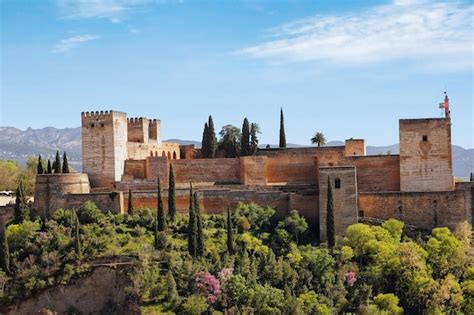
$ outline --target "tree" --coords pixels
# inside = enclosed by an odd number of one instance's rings
[[[68,163],[66,152],[63,153],[63,158],[62,173],[68,173],[70,172],[69,168]]]
[[[211,158],[215,158],[217,147],[217,141],[215,129],[212,117],[210,114],[208,121],[208,132],[207,136],[208,138],[207,142],[208,146],[208,157]]]
[[[166,222],[164,210],[162,197],[161,194],[161,188],[160,179],[158,175],[158,184],[157,190],[158,188],[157,203],[156,220],[157,230],[161,232],[165,230],[166,228]]]
[[[41,174],[40,175],[44,173],[42,160],[41,155],[41,153],[38,157],[37,173],[37,174]]]
[[[46,174],[52,174],[52,168],[50,160],[48,158],[47,166],[47,170]]]
[[[250,127],[249,122],[247,118],[244,118],[242,129],[241,140],[241,156],[246,156],[250,155]]]
[[[26,220],[30,220],[30,212],[26,197],[24,191],[24,185],[22,180],[20,180],[20,182],[16,190],[16,197],[14,211],[14,222],[15,224],[19,224]]]
[[[9,248],[8,237],[5,229],[3,232],[2,239],[2,257],[1,261],[3,270],[8,274],[10,273],[10,252]]]
[[[176,282],[172,273],[169,269],[167,275],[167,280],[166,282],[167,284],[166,299],[170,305],[174,306],[178,304],[180,298],[178,293],[177,288]]]
[[[234,253],[234,246],[233,235],[232,222],[230,209],[228,206],[227,213],[226,229],[227,235],[227,250],[230,255],[233,255]]]
[[[311,139],[311,143],[313,144],[317,144],[318,147],[324,146],[326,143],[326,139],[323,133],[317,131]]]
[[[197,226],[196,241],[196,256],[199,257],[203,255],[204,253],[204,244],[203,227],[201,215],[200,210],[199,198],[198,197],[197,192],[194,192],[193,197],[194,210],[196,221]]]
[[[332,187],[329,175],[328,178],[327,199],[327,212],[326,227],[328,246],[331,248],[333,248],[335,244],[335,232],[334,211],[334,206],[332,188]]]
[[[300,216],[297,210],[291,210],[290,215],[286,217],[284,221],[281,221],[278,225],[279,228],[283,228],[286,230],[295,237],[296,244],[300,243],[299,242],[299,235],[300,235],[306,231],[308,227],[308,223],[304,217]]]
[[[168,217],[171,223],[175,221],[176,209],[175,188],[175,183],[174,172],[172,164],[170,164],[169,174],[169,178],[168,199]]]
[[[260,133],[260,129],[257,123],[251,123],[250,132],[250,155],[254,155],[253,156],[257,155],[259,141],[257,137],[257,133]]]
[[[129,187],[128,202],[128,207],[127,211],[129,215],[133,215],[134,214],[133,203],[133,198],[131,189]]]
[[[57,174],[61,173],[61,162],[60,158],[59,151],[57,151],[56,154],[55,160],[53,164],[54,173],[58,173]]]
[[[75,252],[79,260],[82,258],[82,253],[80,237],[80,225],[79,218],[75,210],[73,210],[74,223],[74,227],[75,245]]]
[[[225,151],[225,157],[229,158],[233,158],[237,157],[240,151],[240,147],[241,133],[240,129],[232,125],[227,125],[222,127],[222,129],[219,134],[221,138],[219,142],[218,148]]]
[[[192,182],[190,185],[190,196],[189,211],[188,232],[188,251],[193,258],[195,258],[197,253],[196,249],[197,245],[197,224],[196,215],[194,207],[194,196],[192,186]]]
[[[208,158],[209,156],[209,141],[208,143],[209,137],[209,129],[207,121],[204,126],[203,134],[202,138],[201,153],[202,158]]]
[[[286,148],[286,137],[284,125],[284,116],[282,108],[281,107],[280,118],[280,132],[279,147],[282,148]]]

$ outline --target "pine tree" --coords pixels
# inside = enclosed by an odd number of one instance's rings
[[[52,168],[50,160],[48,159],[47,167],[47,171],[46,174],[52,174]]]
[[[245,118],[243,122],[242,130],[241,143],[241,156],[246,156],[250,155],[250,127],[249,122],[247,118]]]
[[[61,173],[61,163],[60,158],[59,151],[57,151],[56,154],[55,160],[53,164],[54,173]]]
[[[282,148],[286,148],[286,138],[284,124],[284,117],[282,108],[281,107],[280,120],[280,132],[279,147]]]
[[[201,153],[201,157],[204,158],[208,158],[209,156],[209,129],[207,121],[204,126],[204,129],[202,138]]]
[[[233,231],[232,226],[232,222],[230,208],[228,208],[227,211],[227,220],[226,224],[227,234],[227,250],[229,254],[233,255],[234,253]]]
[[[166,228],[166,222],[162,197],[160,178],[158,176],[158,188],[157,207],[157,220],[156,222],[158,231],[163,232]]]
[[[327,236],[328,246],[332,249],[335,245],[335,232],[334,211],[334,206],[332,188],[330,177],[328,175],[327,206],[327,211],[326,226]]]
[[[75,253],[79,260],[82,258],[82,253],[80,237],[80,224],[79,219],[75,210],[73,210],[73,214],[75,222],[74,223],[74,227],[75,247]]]
[[[170,222],[174,223],[176,214],[176,210],[175,189],[175,181],[173,167],[170,163],[169,176],[168,199],[168,217],[170,221]]]
[[[192,184],[190,184],[190,197],[189,212],[188,233],[188,250],[191,256],[194,258],[196,257],[197,237],[197,227],[196,216],[194,206],[194,196],[192,186]]]
[[[25,195],[23,183],[21,180],[16,190],[16,197],[14,211],[14,222],[15,224],[19,224],[26,220],[30,220],[30,212],[29,207],[27,203],[27,199]]]
[[[42,161],[41,154],[39,154],[38,158],[37,173],[37,174],[41,174],[40,175],[44,173],[44,171]]]
[[[257,133],[259,132],[259,128],[257,124],[256,123],[252,123],[250,129],[250,155],[254,155],[253,156],[257,155],[258,147],[258,142]]]
[[[134,213],[133,204],[133,200],[132,200],[133,198],[131,189],[129,187],[128,202],[128,209],[127,211],[129,215],[133,215]]]
[[[10,273],[10,255],[8,239],[6,232],[6,230],[4,230],[2,236],[2,257],[1,261],[3,270],[8,274]]]
[[[197,231],[196,236],[196,256],[198,257],[203,256],[204,252],[204,240],[203,231],[202,220],[200,210],[199,198],[196,192],[194,192],[193,197],[194,206],[194,210],[196,218]]]
[[[67,157],[66,152],[63,153],[63,158],[62,173],[68,173],[70,172],[69,169]]]
[[[208,131],[207,135],[208,141],[207,139],[208,148],[208,152],[209,158],[215,158],[217,149],[217,139],[214,125],[213,120],[211,115],[210,114],[208,121]]]

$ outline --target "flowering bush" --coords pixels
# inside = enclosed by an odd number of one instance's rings
[[[233,274],[234,268],[224,268],[218,273],[218,277],[221,283],[221,284],[225,283],[231,278]]]
[[[213,275],[208,272],[202,272],[197,273],[195,277],[195,285],[197,290],[205,296],[208,302],[212,304],[217,301],[222,292],[220,286],[220,281]]]
[[[351,271],[350,271],[346,273],[345,276],[346,283],[351,287],[353,286],[357,279],[355,273]]]

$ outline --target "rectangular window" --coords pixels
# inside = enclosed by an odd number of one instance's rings
[[[428,136],[427,135],[423,135],[422,139],[424,143],[425,142],[428,141]]]

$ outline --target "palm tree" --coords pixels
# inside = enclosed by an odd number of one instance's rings
[[[311,139],[311,143],[313,144],[317,144],[318,147],[324,146],[326,143],[326,139],[323,133],[317,131]]]

